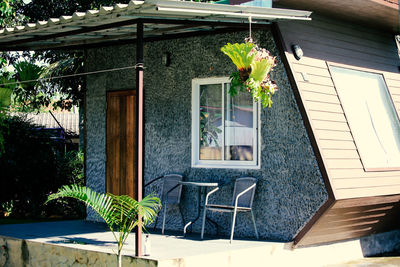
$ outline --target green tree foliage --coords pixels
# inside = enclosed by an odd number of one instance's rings
[[[32,93],[32,97],[35,101],[30,102],[30,106],[36,108],[42,105],[45,105],[51,102],[55,107],[68,110],[75,106],[81,106],[85,90],[85,76],[77,76],[73,78],[58,78],[49,80],[45,83],[41,84],[40,89],[40,96],[36,95],[37,91],[32,91],[20,92],[25,93],[25,98]],[[50,18],[57,18],[63,15],[70,15],[76,12],[83,12],[90,9],[97,9],[101,6],[109,6],[118,3],[128,3],[130,0],[71,0],[67,1],[53,0],[32,0],[29,4],[19,3],[17,8],[17,12],[24,15],[27,21],[34,22],[40,20],[47,20]],[[50,65],[47,71],[43,76],[47,78],[51,78],[80,73],[84,72],[84,62],[83,51],[45,51],[37,52],[31,56],[31,62],[40,61]],[[55,101],[52,96],[58,95],[58,99]]]
[[[13,201],[14,205],[13,216],[18,217],[28,217],[33,218],[37,217],[60,216],[74,218],[82,218],[85,213],[84,207],[76,202],[72,205],[67,206],[65,201],[61,200],[44,206],[43,203],[51,192],[55,192],[62,185],[74,183],[84,185],[83,172],[83,157],[77,152],[64,153],[64,144],[52,138],[37,125],[33,124],[23,117],[11,116],[5,116],[3,119],[3,125],[0,129],[0,133],[4,138],[4,147],[3,152],[0,156],[0,203],[5,203]]]
[[[0,26],[21,24],[22,21],[27,22],[34,22],[51,18],[57,18],[63,15],[70,15],[76,12],[83,12],[92,9],[98,9],[102,6],[111,6],[118,3],[129,3],[131,0],[70,0],[66,1],[54,0],[33,0],[26,4],[20,0],[2,0],[4,8],[4,16],[8,18]],[[38,109],[41,105],[45,105],[52,102],[55,107],[68,110],[74,106],[81,106],[85,90],[84,76],[78,76],[73,78],[52,79],[41,85],[39,96],[37,90],[29,90],[19,87],[19,93],[24,95],[23,99],[30,99],[29,104],[31,108]],[[84,61],[83,52],[76,51],[46,51],[36,52],[32,55],[26,52],[12,54],[8,53],[2,54],[3,61],[12,64],[22,55],[30,59],[29,61],[33,63],[37,60],[48,64],[52,67],[47,77],[56,77],[81,73],[84,71]],[[59,97],[55,102],[53,97],[56,93]],[[210,2],[197,0],[194,2]]]
[[[69,110],[74,106],[81,106],[84,97],[85,87],[85,76],[78,76],[66,78],[59,78],[59,77],[72,75],[84,72],[84,60],[83,53],[78,52],[60,51],[44,51],[46,52],[35,53],[33,59],[47,63],[49,67],[46,67],[41,75],[41,78],[47,78],[45,82],[40,84],[41,88],[40,89],[42,96],[39,100],[36,106],[45,105],[51,102],[54,107]],[[57,100],[51,98],[55,95],[59,96]]]
[[[12,25],[16,16],[16,12],[13,5],[14,4],[18,1],[15,0],[1,0],[0,5],[0,26],[3,27],[4,27],[11,24]]]
[[[0,109],[3,109],[9,106],[10,106],[11,102],[11,97],[13,90],[9,88],[1,88],[0,86]]]
[[[22,61],[14,64],[15,72],[14,79],[19,82],[15,84],[13,91],[15,95],[15,101],[20,104],[24,107],[30,105],[37,109],[38,102],[40,98],[39,90],[40,88],[38,79],[40,79],[43,68],[27,61]],[[48,105],[48,103],[44,102],[43,105]]]

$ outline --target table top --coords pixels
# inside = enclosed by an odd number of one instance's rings
[[[219,184],[216,182],[211,182],[195,181],[180,181],[177,183],[184,185],[189,185],[205,187],[217,187]]]

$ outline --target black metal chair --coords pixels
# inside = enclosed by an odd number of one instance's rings
[[[179,174],[169,174],[154,179],[145,185],[146,187],[161,179],[163,183],[162,186],[161,197],[161,201],[163,205],[163,217],[162,230],[162,234],[164,234],[165,225],[166,219],[167,205],[178,205],[182,220],[184,225],[184,219],[179,205],[180,203],[182,189],[182,185],[178,183],[183,180],[183,176]],[[156,228],[158,220],[158,214],[155,222],[154,229]]]
[[[258,239],[259,237],[256,224],[255,219],[252,208],[255,191],[256,187],[257,179],[252,177],[243,177],[235,180],[234,188],[233,192],[232,205],[209,204],[208,201],[209,197],[216,192],[221,188],[221,186],[214,189],[207,194],[206,197],[204,208],[202,226],[201,235],[201,239],[203,239],[205,226],[206,214],[207,211],[220,212],[225,212],[232,213],[232,222],[231,227],[230,244],[233,238],[236,219],[237,212],[250,212],[253,224],[256,237]]]

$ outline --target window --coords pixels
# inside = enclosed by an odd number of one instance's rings
[[[258,123],[258,115],[259,105],[254,102],[250,94],[243,92],[239,92],[238,96],[232,97],[228,94],[230,84],[228,78],[211,78],[207,79],[193,79],[192,85],[192,166],[197,167],[234,168],[259,168],[258,152],[259,130]]]
[[[379,74],[332,66],[330,67],[337,91],[346,115],[347,119],[364,167],[365,171],[390,170],[400,169],[400,127],[398,117],[384,80],[383,76]]]

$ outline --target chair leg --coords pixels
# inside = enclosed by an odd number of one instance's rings
[[[167,204],[165,201],[164,205],[163,218],[162,231],[162,235],[164,235],[164,230],[165,226],[166,216]]]
[[[253,223],[255,234],[257,239],[259,239],[259,237],[256,224],[254,214],[252,209],[251,211],[251,215]]]
[[[232,243],[234,232],[235,224],[236,220],[237,210],[235,209],[233,214],[232,223],[231,230],[230,243]]]
[[[204,207],[203,212],[202,226],[201,235],[201,239],[203,239],[204,233],[205,224],[206,216],[207,207]]]
[[[179,210],[181,217],[183,226],[187,225],[185,223],[185,222],[181,207],[178,203]]]

